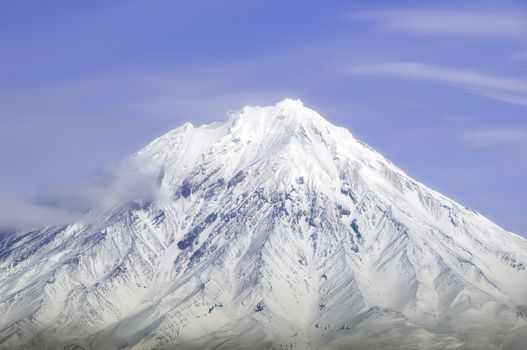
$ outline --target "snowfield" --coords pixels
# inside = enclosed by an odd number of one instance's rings
[[[154,199],[139,198],[119,204],[89,222],[0,235],[0,349],[8,349],[396,349],[527,349],[527,241],[498,227],[484,217],[417,182],[344,129],[333,125],[298,101],[285,100],[272,107],[247,107],[217,123],[196,127],[188,123],[155,140],[130,158],[137,171],[154,176],[159,190]]]

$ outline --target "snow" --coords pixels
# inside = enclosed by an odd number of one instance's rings
[[[527,241],[500,228],[487,219],[408,177],[404,172],[342,128],[333,125],[298,101],[287,99],[271,107],[246,107],[216,123],[196,127],[188,123],[158,138],[130,158],[145,171],[159,180],[158,199],[120,203],[92,223],[15,233],[0,242],[0,348],[38,347],[52,349],[76,344],[86,349],[215,348],[258,348],[295,349],[438,348],[524,349],[527,339]]]

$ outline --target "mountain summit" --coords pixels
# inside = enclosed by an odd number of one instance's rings
[[[412,179],[386,159],[355,138],[344,128],[336,127],[298,101],[285,100],[272,107],[247,107],[214,124],[195,127],[188,123],[162,136],[129,158],[139,171],[155,178],[156,195],[151,198],[138,198],[118,204],[89,222],[14,233],[0,238],[0,349],[382,349],[524,349],[527,342],[527,241],[498,227],[485,218]]]

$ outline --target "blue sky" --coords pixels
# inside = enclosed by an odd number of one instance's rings
[[[154,138],[188,120],[197,125],[220,119],[226,112],[250,104],[273,104],[286,97],[298,98],[336,124],[348,127],[355,136],[369,144],[418,180],[489,217],[504,228],[527,236],[527,4],[523,1],[241,1],[44,1],[6,0],[0,3],[0,204],[20,202],[43,191],[73,185],[93,175],[108,162],[127,156]]]

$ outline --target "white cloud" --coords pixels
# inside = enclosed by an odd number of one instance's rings
[[[521,51],[514,55],[513,54],[513,58],[518,59],[526,59],[527,57],[527,49],[522,51]]]
[[[25,229],[55,225],[61,225],[69,222],[73,222],[79,219],[79,214],[65,209],[45,206],[40,204],[36,204],[29,201],[14,200],[0,202],[0,230],[12,230]]]
[[[527,96],[518,95],[502,93],[495,92],[483,90],[473,90],[472,92],[478,95],[493,99],[500,101],[509,103],[514,104],[527,106]]]
[[[494,129],[484,130],[466,133],[462,135],[462,139],[469,143],[469,145],[477,147],[504,145],[516,145],[523,144],[527,145],[527,129],[523,128],[505,128],[503,129]]]
[[[156,183],[155,175],[144,172],[136,159],[130,158],[124,161],[107,166],[98,177],[88,182],[77,186],[46,191],[29,200],[6,200],[0,201],[0,229],[16,230],[68,224],[76,222],[87,223],[97,219],[99,215],[114,207],[134,200],[153,201],[161,198]]]
[[[448,35],[493,36],[498,36],[516,38],[523,38],[527,37],[527,13],[518,12],[462,11],[428,10],[413,9],[406,9],[402,10],[374,11],[361,12],[350,16],[355,19],[365,20],[375,22],[381,29],[419,34]]]
[[[509,103],[523,105],[527,105],[527,80],[505,77],[501,77],[489,75],[466,69],[440,67],[432,65],[414,62],[397,62],[393,63],[383,63],[377,64],[359,65],[351,67],[348,72],[352,74],[359,74],[382,75],[395,76],[405,78],[425,80],[449,84],[466,88],[471,92],[485,97],[498,100]]]
[[[446,82],[470,87],[487,88],[516,92],[527,93],[527,80],[511,78],[505,78],[492,76],[469,70],[462,69],[446,68],[421,63],[411,62],[397,62],[395,63],[386,63],[356,66],[350,69],[350,73],[363,74],[374,74],[391,75],[412,78]]]

